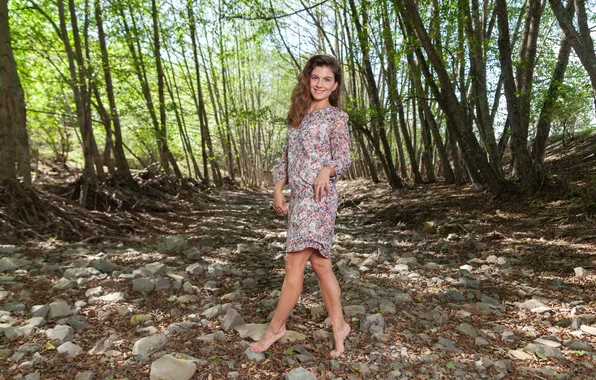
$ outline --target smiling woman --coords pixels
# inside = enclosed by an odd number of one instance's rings
[[[334,233],[334,227],[338,204],[338,197],[334,182],[350,167],[349,133],[346,113],[337,108],[343,86],[343,82],[340,63],[332,56],[316,55],[309,60],[299,76],[297,85],[292,93],[292,103],[288,116],[288,133],[278,174],[274,197],[274,209],[281,214],[288,214],[288,237],[286,247],[286,273],[275,315],[262,339],[250,348],[256,352],[263,352],[286,333],[285,324],[302,291],[305,265],[309,260],[318,278],[323,298],[333,326],[335,348],[330,355],[336,357],[344,353],[344,342],[351,329],[344,320],[340,299],[340,288],[332,269],[330,254]],[[291,191],[291,200],[288,208],[282,190],[285,184],[289,184]]]

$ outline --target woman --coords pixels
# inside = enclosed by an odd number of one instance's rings
[[[292,92],[291,105],[287,118],[289,125],[287,138],[278,172],[274,195],[274,209],[281,214],[289,214],[286,253],[286,271],[281,293],[273,319],[260,341],[250,346],[253,352],[263,352],[286,333],[285,324],[302,291],[305,265],[309,260],[318,278],[324,302],[332,323],[335,347],[330,356],[338,357],[344,353],[344,342],[350,331],[350,326],[344,321],[340,297],[340,288],[332,269],[330,258],[338,200],[335,182],[350,167],[348,117],[346,113],[337,108],[343,88],[343,81],[340,63],[334,57],[326,55],[315,55],[309,59],[299,76],[297,85]],[[291,201],[288,209],[282,189],[288,183],[291,189]]]

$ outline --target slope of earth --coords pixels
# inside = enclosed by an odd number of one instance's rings
[[[303,293],[288,322],[288,335],[261,356],[246,351],[249,344],[260,337],[276,305],[283,279],[285,220],[271,211],[271,192],[217,191],[201,200],[201,206],[166,212],[134,213],[148,227],[141,233],[118,240],[115,236],[68,244],[57,240],[0,246],[0,379],[277,379],[286,374],[288,379],[392,379],[460,379],[527,378],[591,379],[596,365],[596,235],[593,216],[571,199],[536,198],[498,203],[468,187],[428,185],[399,192],[363,180],[340,182],[341,202],[333,251],[334,268],[340,283],[345,314],[352,328],[343,358],[329,358],[333,340],[313,269],[307,268]]]

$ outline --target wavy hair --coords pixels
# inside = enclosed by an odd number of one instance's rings
[[[313,70],[317,67],[327,67],[331,69],[338,84],[337,88],[330,94],[329,101],[332,106],[338,107],[340,102],[341,95],[344,87],[342,70],[340,62],[334,57],[329,55],[314,55],[308,60],[303,69],[298,76],[298,83],[293,89],[291,97],[291,105],[287,117],[287,121],[291,127],[298,127],[305,115],[308,111],[312,104],[312,97],[310,91],[310,78]]]

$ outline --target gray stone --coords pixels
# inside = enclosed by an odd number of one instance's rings
[[[39,370],[29,374],[24,377],[24,380],[40,380],[41,378],[41,374]],[[24,368],[21,366],[19,366],[19,368]]]
[[[103,288],[101,286],[97,286],[97,287],[90,288],[86,290],[85,295],[88,298],[93,297],[97,297],[103,294],[104,292]]]
[[[71,279],[75,279],[81,277],[88,277],[101,274],[100,273],[97,269],[86,267],[88,268],[69,268],[64,272],[63,276],[66,278]]]
[[[2,244],[4,245],[0,245],[0,254],[3,255],[11,255],[17,252],[18,250],[18,248],[14,245],[6,245]]]
[[[477,337],[475,340],[475,345],[478,346],[483,347],[481,346],[486,346],[490,345],[490,342],[486,339],[482,337]]]
[[[317,318],[324,315],[325,313],[325,309],[323,305],[319,305],[315,306],[310,309],[310,313],[313,318]]]
[[[444,351],[461,353],[463,351],[457,347],[453,341],[440,337],[438,338],[438,342],[442,347]]]
[[[89,355],[101,355],[112,348],[114,342],[118,340],[118,336],[114,334],[106,338],[102,339],[96,343],[94,347],[90,350],[88,352]]]
[[[596,327],[589,326],[585,325],[581,325],[580,329],[586,333],[590,335],[596,336]]]
[[[211,263],[213,264],[208,265],[207,270],[209,274],[216,276],[220,276],[224,274],[225,273],[225,269],[221,264],[215,263]]]
[[[62,324],[66,324],[73,328],[76,331],[89,328],[92,326],[86,322],[82,316],[76,315],[78,316],[73,316],[59,320],[58,323]]]
[[[478,332],[475,327],[467,323],[463,323],[456,327],[457,331],[471,338],[475,338],[478,336]]]
[[[94,378],[94,372],[92,371],[79,371],[76,375],[74,380],[93,380]]]
[[[159,291],[170,290],[172,286],[172,285],[169,279],[167,278],[157,278],[155,281],[155,290]]]
[[[360,327],[361,331],[366,332],[372,334],[383,331],[385,327],[385,323],[384,318],[382,314],[370,314],[360,321]]]
[[[2,272],[6,272],[13,271],[22,267],[28,264],[24,261],[17,258],[9,257],[2,257],[0,260],[0,273]]]
[[[193,361],[178,359],[170,354],[166,354],[151,364],[150,380],[188,380],[192,378],[197,370],[197,366]]]
[[[184,236],[180,235],[171,235],[169,236],[162,236],[158,238],[157,245],[157,250],[161,252],[166,252],[170,251],[178,253],[187,248],[188,244]]]
[[[455,301],[466,301],[466,297],[461,293],[454,290],[447,290],[449,291],[445,292],[445,296]]]
[[[147,360],[149,356],[161,350],[167,345],[168,339],[165,334],[155,334],[138,340],[134,343],[132,355],[142,360]]]
[[[247,360],[254,360],[258,362],[259,362],[265,359],[265,355],[261,352],[257,353],[252,351],[250,348],[246,348],[246,349],[244,352],[245,356],[249,359]]]
[[[53,328],[46,331],[47,337],[52,340],[57,340],[61,343],[64,343],[70,341],[74,338],[75,332],[73,328],[69,326],[63,325],[58,325]]]
[[[255,341],[260,340],[268,326],[268,324],[258,324],[251,323],[238,326],[234,328],[239,334],[241,338],[245,338],[249,337]]]
[[[201,251],[195,247],[189,248],[191,249],[186,250],[184,255],[187,259],[192,260],[199,260],[201,257]]]
[[[516,337],[514,332],[512,330],[506,329],[508,330],[503,331],[501,337],[502,341],[506,342],[513,343],[516,341]]]
[[[167,334],[176,333],[182,333],[187,331],[196,325],[192,322],[177,322],[169,325],[165,333]]]
[[[120,292],[112,292],[114,293],[109,293],[105,295],[99,297],[98,299],[104,302],[111,303],[116,303],[121,302],[125,300],[124,294]]]
[[[162,276],[166,275],[166,271],[167,269],[166,265],[160,262],[155,262],[153,263],[148,264],[144,267],[151,273],[151,275],[156,277],[158,276]]]
[[[523,351],[519,350],[509,350],[508,352],[511,357],[517,359],[525,361],[529,360],[533,360],[535,357]]]
[[[27,307],[22,303],[18,302],[8,302],[10,303],[5,303],[0,306],[0,309],[6,311],[11,312],[23,310]]]
[[[81,347],[71,342],[66,342],[57,347],[57,350],[59,354],[66,354],[71,357],[74,357],[81,353],[83,350]]]
[[[45,323],[45,319],[42,317],[34,317],[30,319],[25,321],[26,324],[35,327],[40,327],[44,325]]]
[[[518,307],[530,310],[542,307],[548,307],[544,303],[537,299],[531,299],[519,304],[518,303]]]
[[[256,287],[257,283],[255,279],[251,278],[247,278],[242,281],[241,286],[244,289],[252,289]]]
[[[201,316],[205,317],[206,319],[210,320],[216,317],[222,313],[222,305],[217,305],[207,309],[201,313]]]
[[[204,267],[201,264],[197,263],[192,263],[194,264],[190,264],[186,269],[186,273],[187,272],[193,275],[202,275],[205,271]]]
[[[307,336],[299,332],[294,331],[290,330],[287,330],[285,335],[281,338],[280,338],[279,342],[283,344],[285,343],[292,342],[301,341],[306,340]]]
[[[97,270],[104,273],[111,273],[115,271],[121,270],[122,268],[121,266],[115,263],[101,259],[97,259],[99,260],[95,260],[92,264],[92,267]]]
[[[561,346],[561,344],[555,341],[547,339],[539,338],[538,338],[534,340],[534,343],[540,344],[551,347],[556,348],[562,347]]]
[[[54,301],[56,302],[52,302],[49,306],[50,310],[49,311],[49,318],[52,319],[58,319],[66,317],[71,315],[73,312],[69,307],[67,303],[63,301]]]
[[[145,293],[149,293],[153,290],[155,286],[153,280],[148,278],[137,278],[132,281],[132,291],[134,292]]]
[[[575,277],[578,278],[584,278],[588,276],[588,271],[582,267],[578,267],[574,268]]]
[[[60,290],[61,291],[72,289],[78,289],[79,285],[77,281],[72,279],[68,279],[63,277],[58,280],[51,288],[51,289],[56,291]]]
[[[11,340],[19,338],[23,336],[24,335],[20,328],[11,326],[6,328],[5,328],[3,332],[6,339]]]
[[[524,351],[531,353],[538,353],[548,357],[554,357],[558,359],[564,359],[564,357],[559,349],[552,347],[540,344],[529,343],[524,347]]]
[[[230,308],[227,312],[222,321],[221,326],[223,331],[227,332],[231,330],[240,325],[246,324],[241,315],[234,309]]]
[[[380,300],[380,304],[379,308],[382,313],[385,314],[395,314],[396,310],[396,306],[395,305],[391,300],[385,298]]]
[[[361,305],[352,305],[348,306],[344,306],[343,309],[345,315],[349,317],[357,316],[360,315],[364,315],[366,311],[365,312],[365,307]]]
[[[317,376],[311,372],[301,367],[299,367],[289,372],[284,374],[284,380],[317,380]]]

